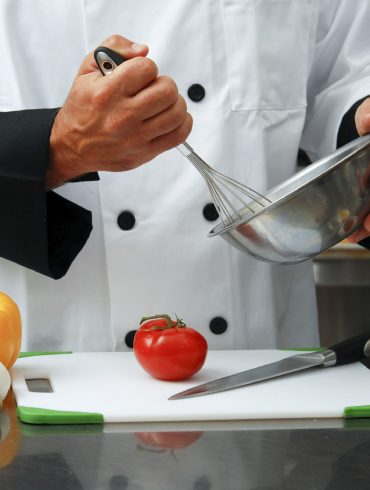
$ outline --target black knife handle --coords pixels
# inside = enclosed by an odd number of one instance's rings
[[[123,63],[123,62],[127,60],[115,51],[109,48],[102,46],[98,46],[94,51],[94,57],[97,64],[102,74],[105,75],[110,71],[114,70],[114,65],[106,70],[104,68],[104,63],[109,63],[109,59],[114,62],[117,66]],[[104,54],[107,59],[104,61],[98,58],[100,53]]]
[[[370,333],[366,333],[346,340],[329,347],[329,349],[335,352],[336,356],[336,365],[342,365],[358,361],[370,356]]]

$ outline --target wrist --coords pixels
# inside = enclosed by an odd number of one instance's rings
[[[81,168],[81,164],[77,152],[77,144],[75,146],[72,131],[68,131],[67,125],[64,125],[62,108],[55,117],[50,136],[49,145],[49,158],[45,176],[45,184],[47,189],[51,189],[59,186],[71,180],[76,179],[82,175],[90,172],[90,168]]]

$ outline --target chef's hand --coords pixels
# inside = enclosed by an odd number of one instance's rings
[[[355,117],[356,128],[360,136],[370,133],[370,96],[359,106],[356,112]],[[352,243],[356,243],[370,236],[370,213],[365,219],[363,224],[361,227],[348,237],[348,241]],[[369,177],[369,183],[370,181],[370,175]]]
[[[178,92],[176,84],[170,77],[158,76],[157,65],[147,57],[148,46],[135,44],[120,36],[114,35],[101,44],[118,52],[129,61],[120,65],[107,77],[102,76],[92,53],[86,56],[74,81],[67,99],[55,118],[50,137],[50,160],[46,175],[46,187],[52,188],[86,173],[97,171],[124,171],[132,169],[151,160],[157,155],[182,143],[191,131],[192,119],[188,113],[185,100]]]

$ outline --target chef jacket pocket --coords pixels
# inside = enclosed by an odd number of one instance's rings
[[[273,109],[306,107],[306,88],[310,50],[309,45],[311,32],[312,0],[223,0],[223,11],[232,103],[233,110]]]

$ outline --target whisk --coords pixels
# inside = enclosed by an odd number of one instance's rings
[[[242,208],[247,209],[252,213],[257,212],[251,201],[245,202],[245,195],[263,209],[272,202],[269,199],[256,191],[232,178],[216,170],[199,157],[188,143],[185,142],[177,147],[181,154],[185,156],[194,166],[198,170],[205,180],[218,213],[225,227],[233,224],[243,218],[241,212]],[[239,206],[235,206],[234,202],[238,202]]]
[[[252,213],[257,212],[253,205],[255,203],[262,208],[266,207],[271,201],[263,195],[214,169],[198,156],[187,142],[185,142],[176,148],[191,162],[204,178],[210,191],[214,203],[218,213],[225,227],[233,224],[243,218],[241,211],[246,208]],[[113,70],[125,60],[120,54],[108,48],[102,47],[98,47],[94,53],[95,59],[101,71],[104,76],[111,74]],[[250,197],[251,201],[246,203],[244,200],[244,196]],[[232,197],[235,201],[240,203],[240,207],[233,204]]]

